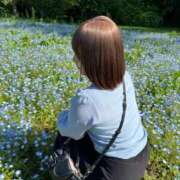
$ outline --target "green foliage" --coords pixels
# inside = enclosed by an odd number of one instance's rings
[[[0,0],[0,16],[7,16],[9,14],[8,7],[7,8],[8,1],[2,0]]]
[[[85,19],[93,17],[97,15],[102,15],[102,14],[106,15],[110,14],[108,12],[108,8],[111,3],[110,4],[109,0],[80,0],[76,6],[71,8],[69,12],[70,16],[74,15],[73,16],[73,18],[76,20],[85,20]],[[78,12],[80,13],[77,13]]]
[[[137,20],[141,25],[146,26],[150,26],[148,27],[152,26],[157,27],[162,24],[162,17],[156,12],[150,11],[146,11],[148,12],[143,12],[139,14]],[[136,23],[137,25],[137,22]]]
[[[125,52],[125,58],[127,62],[128,60],[128,63],[135,64],[139,61],[142,56],[144,52],[144,50],[142,46],[141,45],[140,41],[137,41],[134,45],[133,49],[129,52]]]
[[[139,1],[135,0],[128,0],[130,1],[122,0],[113,0],[112,3],[110,12],[112,12],[112,16],[116,19],[116,21],[121,23],[124,24],[132,25],[151,26],[156,26],[161,25],[162,21],[162,19],[161,15],[158,11],[158,9],[157,7],[152,5],[150,6],[144,3],[140,0]]]
[[[172,24],[178,25],[179,23],[178,19],[180,18],[180,2],[176,0],[165,1],[145,0],[39,0],[41,1],[33,0],[0,0],[0,16],[7,16],[8,13],[11,13],[17,16],[31,18],[35,19],[36,18],[49,19],[64,20],[74,22],[74,21],[78,22],[98,15],[107,15],[111,17],[119,24],[131,25],[146,26],[152,26],[156,27],[165,24],[165,25]]]

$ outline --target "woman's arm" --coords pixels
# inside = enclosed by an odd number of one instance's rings
[[[67,110],[60,113],[57,120],[57,124],[58,130],[59,130],[61,135],[64,136],[70,137],[76,140],[81,139],[86,131],[91,128],[96,120],[95,112],[91,99],[85,94],[80,91],[79,92],[78,94],[71,99],[71,105],[70,110]]]

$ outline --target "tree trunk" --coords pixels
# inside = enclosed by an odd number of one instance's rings
[[[12,1],[13,14],[16,16],[18,16],[18,14],[16,4],[16,0],[12,0]]]

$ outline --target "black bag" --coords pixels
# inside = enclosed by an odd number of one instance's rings
[[[120,124],[118,128],[115,132],[110,141],[107,145],[103,151],[97,159],[92,165],[93,166],[89,166],[84,174],[81,173],[79,166],[79,157],[77,153],[76,155],[77,157],[76,162],[73,161],[70,154],[70,150],[68,144],[71,140],[71,138],[66,138],[62,144],[61,143],[61,147],[58,147],[49,157],[47,164],[46,164],[50,172],[51,176],[53,180],[84,180],[88,177],[90,173],[92,173],[95,168],[104,155],[108,150],[113,143],[120,132],[124,121],[126,109],[126,93],[125,84],[123,80],[123,97],[124,95],[123,102],[123,111]]]

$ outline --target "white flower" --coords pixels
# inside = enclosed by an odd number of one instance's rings
[[[21,174],[21,170],[17,170],[16,169],[15,174],[17,177]]]
[[[0,174],[0,180],[4,180],[5,179],[5,175],[4,174]]]

